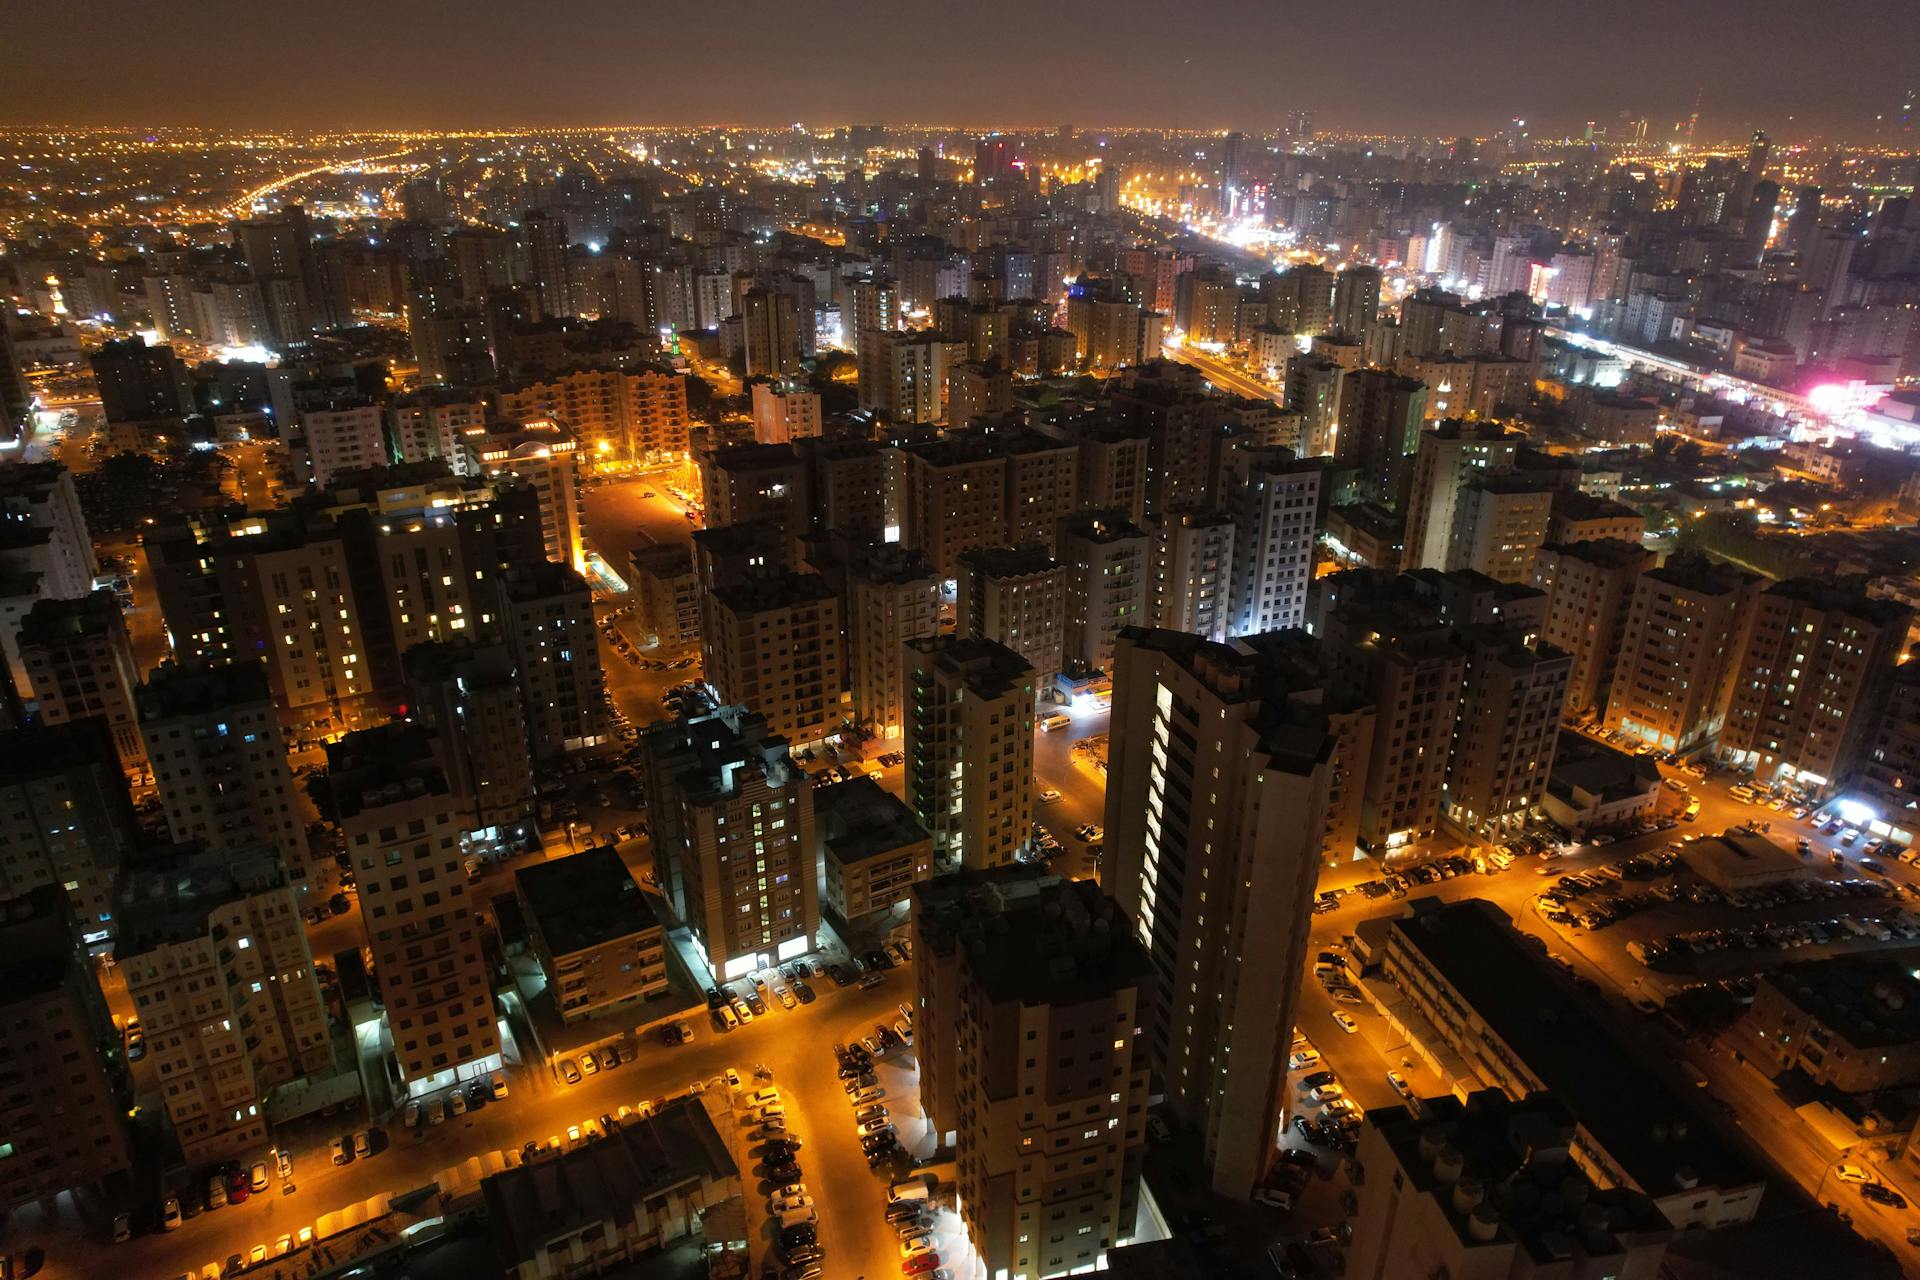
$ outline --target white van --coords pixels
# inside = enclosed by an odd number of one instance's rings
[[[1040,727],[1045,733],[1070,726],[1072,722],[1071,716],[1065,713],[1056,713],[1045,717],[1040,722]]]
[[[712,1017],[718,1029],[723,1032],[730,1032],[740,1024],[733,1011],[729,1006],[723,1004],[712,1008]]]
[[[913,1179],[908,1181],[897,1183],[890,1186],[888,1193],[889,1202],[896,1203],[915,1201],[924,1201],[930,1198],[930,1191],[924,1179]]]

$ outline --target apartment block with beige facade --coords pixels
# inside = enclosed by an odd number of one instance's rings
[[[484,956],[482,924],[472,904],[463,864],[463,823],[431,735],[420,728],[398,724],[349,734],[327,747],[334,816],[356,875],[361,913],[397,1065],[407,1093],[416,1097],[459,1081],[483,1077],[499,1067],[501,1050],[493,1004],[493,979]]]
[[[935,1130],[953,1136],[960,1210],[988,1274],[1033,1278],[1096,1268],[1107,1250],[1129,1241],[1137,1215],[1149,1071],[1146,1046],[1136,1038],[1151,987],[1152,964],[1119,908],[1090,881],[1072,881],[1011,867],[939,877],[915,887],[913,911],[919,996],[915,1027],[916,1053],[923,1065],[922,1102]]]
[[[276,850],[228,851],[189,845],[145,853],[127,870],[119,887],[120,929],[116,947],[118,968],[143,1027],[161,1098],[184,1159],[191,1163],[258,1157],[268,1144],[267,1097],[275,1089],[306,1077],[331,1074],[335,1065],[328,1015],[314,968],[293,883]]]
[[[906,796],[921,824],[933,835],[935,856],[944,865],[978,870],[1006,864],[1029,839],[1033,799],[1033,754],[1036,678],[1032,667],[1018,654],[993,640],[936,636],[908,641],[909,693],[904,743]]]

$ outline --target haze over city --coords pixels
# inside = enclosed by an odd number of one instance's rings
[[[1275,2],[1172,7],[1147,0],[1076,0],[1038,5],[989,0],[964,11],[840,0],[805,5],[754,3],[706,13],[658,3],[575,0],[563,5],[336,2],[280,20],[236,0],[167,7],[126,0],[94,0],[84,6],[9,5],[7,74],[0,82],[0,123],[334,129],[563,127],[617,124],[809,124],[848,120],[1006,127],[1074,123],[1090,127],[1277,128],[1291,111],[1315,110],[1329,130],[1399,134],[1479,133],[1516,114],[1560,133],[1628,109],[1667,125],[1689,118],[1698,93],[1708,138],[1729,139],[1764,126],[1786,141],[1820,137],[1875,141],[1909,83],[1920,23],[1898,0],[1844,0],[1818,5],[1776,0],[1622,0],[1582,5],[1495,0],[1332,7]]]

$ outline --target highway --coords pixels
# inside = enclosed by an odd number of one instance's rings
[[[1284,389],[1260,380],[1225,358],[1201,351],[1187,344],[1166,344],[1162,351],[1166,357],[1199,369],[1214,386],[1238,396],[1284,403]]]

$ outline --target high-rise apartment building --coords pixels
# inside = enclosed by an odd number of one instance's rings
[[[924,552],[942,578],[957,577],[960,555],[973,550],[1034,543],[1053,550],[1059,519],[1078,510],[1076,445],[1025,431],[969,432],[897,451],[901,542]]]
[[[884,738],[904,733],[908,693],[905,641],[937,633],[940,586],[926,557],[893,544],[873,543],[857,550],[846,563],[846,653],[851,717]]]
[[[519,676],[529,739],[535,760],[543,761],[605,741],[610,722],[589,583],[571,566],[545,561],[514,566],[499,576],[500,614],[505,642]]]
[[[704,521],[709,528],[761,521],[774,521],[794,537],[805,531],[808,521],[808,468],[805,459],[789,444],[751,444],[716,449],[703,455],[700,468]]]
[[[516,422],[552,418],[575,435],[581,452],[588,458],[638,462],[678,457],[687,451],[689,421],[685,375],[667,368],[645,367],[625,369],[588,367],[550,373],[500,386],[494,393],[497,415]]]
[[[786,739],[770,732],[765,717],[735,705],[701,716],[654,723],[643,734],[657,874],[677,917],[690,927],[708,965],[723,981],[812,950],[819,919],[812,780],[791,758]]]
[[[120,761],[105,721],[95,717],[56,726],[33,726],[0,734],[0,898],[21,898],[45,886],[65,887],[81,942],[88,947],[104,946],[115,930],[114,882],[140,835]]]
[[[1228,602],[1236,527],[1232,516],[1222,513],[1171,512],[1148,517],[1153,534],[1151,625],[1219,641],[1227,636]]]
[[[706,614],[704,673],[724,703],[745,705],[765,716],[771,732],[798,743],[814,742],[837,729],[843,716],[842,696],[846,686],[840,599],[821,575],[776,571],[761,572],[712,590]]]
[[[1347,372],[1340,364],[1324,357],[1303,355],[1289,360],[1285,377],[1285,402],[1287,409],[1300,415],[1299,450],[1305,456],[1323,456],[1334,452],[1341,413],[1341,394]]]
[[[921,332],[909,333],[877,329],[861,336],[859,407],[898,425],[933,423],[944,417],[942,399],[946,368],[946,345],[937,335]]]
[[[1532,581],[1535,558],[1546,537],[1552,506],[1552,493],[1530,477],[1516,474],[1487,476],[1464,486],[1457,494],[1445,568],[1452,570],[1472,570],[1504,583],[1528,583]]]
[[[1331,331],[1358,338],[1366,335],[1376,324],[1381,299],[1382,277],[1378,267],[1347,267],[1336,275],[1333,292],[1331,319]]]
[[[168,1118],[184,1159],[195,1164],[257,1155],[267,1143],[267,1100],[273,1090],[309,1076],[332,1073],[335,1062],[326,1009],[305,934],[295,885],[275,850],[217,851],[189,844],[141,854],[122,880],[116,957],[160,1080]]]
[[[1400,579],[1345,572],[1322,580],[1316,590],[1314,631],[1322,640],[1335,682],[1341,689],[1380,710],[1365,769],[1359,769],[1361,799],[1356,838],[1369,850],[1388,851],[1432,833],[1442,814],[1447,768],[1459,711],[1465,657],[1449,625],[1429,609],[1410,609]]]
[[[1235,475],[1225,504],[1235,523],[1228,584],[1227,635],[1251,635],[1304,623],[1308,588],[1311,584],[1322,472],[1318,465],[1281,448],[1247,450],[1235,456]]]
[[[1572,660],[1563,712],[1569,718],[1605,709],[1619,660],[1631,600],[1640,576],[1656,564],[1656,554],[1634,542],[1607,540],[1543,546],[1535,562],[1533,585],[1549,595],[1542,640],[1569,654]]]
[[[1017,867],[942,876],[915,886],[913,911],[919,996],[914,1027],[923,1105],[935,1131],[953,1135],[959,1202],[970,1239],[989,1275],[1032,1277],[1060,1275],[1098,1267],[1107,1250],[1129,1241],[1138,1206],[1149,1069],[1145,1045],[1136,1038],[1152,983],[1152,964],[1116,905],[1092,881],[1070,881]]]
[[[1410,460],[1417,450],[1424,421],[1427,392],[1425,384],[1383,369],[1363,368],[1346,373],[1340,394],[1338,425],[1333,454],[1341,464],[1358,468],[1358,483],[1366,497],[1397,503],[1403,482],[1410,470]]]
[[[0,1123],[10,1155],[0,1162],[0,1205],[9,1211],[77,1189],[104,1190],[108,1179],[126,1175],[132,1164],[132,1145],[124,1119],[133,1094],[115,1027],[60,886],[48,885],[0,902],[0,1013],[8,1032],[0,1038],[0,1075],[9,1086],[0,1099]]]
[[[1336,741],[1316,703],[1320,686],[1300,677],[1281,646],[1269,649],[1258,636],[1223,645],[1183,633],[1128,629],[1116,647],[1106,818],[1108,855],[1103,880],[1153,959],[1153,991],[1147,1005],[1147,1054],[1176,1113],[1200,1132],[1213,1187],[1229,1195],[1247,1196],[1265,1174],[1286,1105],[1287,1075],[1275,1067],[1288,1053],[1323,840]]]
[[[1716,738],[1722,728],[1761,590],[1758,576],[1691,554],[1675,554],[1661,567],[1641,574],[1630,602],[1621,650],[1603,725],[1664,751],[1688,752]]]
[[[649,634],[663,650],[673,651],[700,642],[700,594],[691,555],[686,545],[672,544],[637,548],[630,556],[628,577],[637,601],[637,616],[643,629],[642,643]]]
[[[483,924],[469,902],[462,838],[464,825],[431,734],[419,727],[395,724],[347,734],[327,747],[333,816],[356,874],[362,916],[398,1072],[408,1096],[417,1097],[460,1081],[484,1077],[501,1065],[500,1044],[493,1004],[493,980],[484,955]]]
[[[800,319],[796,298],[790,294],[756,288],[748,291],[740,298],[745,370],[748,377],[787,377],[799,371],[801,355]]]
[[[41,721],[52,726],[98,716],[108,725],[123,768],[136,777],[145,773],[147,762],[133,699],[138,677],[121,609],[112,592],[104,589],[70,600],[41,599],[22,620],[18,638],[19,653]]]
[[[171,837],[176,844],[197,843],[219,854],[270,849],[287,869],[298,892],[329,886],[332,872],[311,860],[299,799],[263,664],[182,667],[163,663],[136,692],[141,734]]]
[[[957,577],[956,625],[959,636],[993,640],[1020,655],[1032,669],[1037,690],[1049,690],[1062,667],[1068,585],[1068,568],[1053,559],[1042,546],[1030,545],[981,549],[961,555]]]
[[[931,636],[906,642],[909,686],[905,733],[905,788],[919,822],[933,836],[936,861],[975,870],[1007,864],[1028,840],[1032,809],[1035,672],[1020,655],[993,640]]]
[[[1064,662],[1074,666],[1111,673],[1115,638],[1123,627],[1153,625],[1148,613],[1153,577],[1153,538],[1127,518],[1124,510],[1093,511],[1061,521],[1058,554],[1065,576]]]
[[[304,408],[300,414],[298,443],[306,455],[307,479],[323,489],[345,474],[386,467],[394,456],[387,439],[387,412],[383,405],[355,398],[338,403]]]
[[[751,383],[751,401],[755,440],[762,444],[785,444],[794,440],[816,438],[822,434],[821,398],[819,393],[793,383],[759,380]]]
[[[1460,493],[1474,476],[1511,470],[1521,437],[1495,424],[1447,420],[1421,435],[1406,505],[1407,519],[1403,568],[1447,568]]]
[[[1487,624],[1462,628],[1459,639],[1466,656],[1442,807],[1447,819],[1464,830],[1491,834],[1524,826],[1537,810],[1553,763],[1561,713],[1572,660],[1567,653],[1540,642],[1538,635],[1526,625]]]
[[[1863,582],[1791,579],[1776,583],[1760,593],[1735,677],[1719,752],[1738,766],[1753,765],[1756,777],[1767,782],[1784,772],[1803,783],[1825,786],[1853,773],[1873,733],[1874,712],[1883,705],[1908,633],[1913,611],[1894,601],[1868,598]]]
[[[505,645],[429,643],[414,646],[403,655],[409,719],[432,730],[470,845],[526,841],[538,836],[534,823],[537,795],[520,679]]]
[[[139,422],[184,418],[193,411],[192,376],[170,345],[149,346],[137,335],[126,339],[109,341],[92,353],[89,359],[108,423]]]
[[[578,442],[572,432],[548,417],[519,422],[492,422],[479,432],[468,432],[462,437],[462,446],[476,461],[475,473],[494,477],[513,475],[536,492],[546,559],[584,571],[586,565],[583,535],[584,496],[579,477]]]
[[[92,591],[100,570],[71,474],[63,465],[52,461],[32,464],[14,463],[0,466],[0,534],[7,535],[2,555],[39,575],[38,594],[57,599],[84,597]]]

